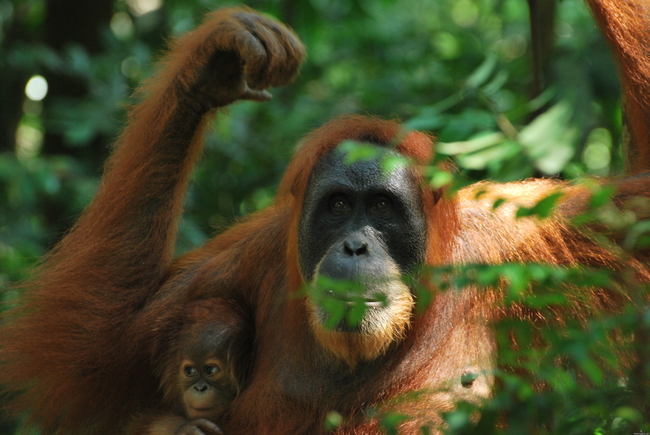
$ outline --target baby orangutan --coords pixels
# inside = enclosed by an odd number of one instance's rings
[[[176,342],[172,341],[159,360],[157,372],[161,377],[160,387],[163,392],[163,400],[167,413],[139,416],[131,427],[129,433],[135,435],[214,435],[223,433],[216,423],[221,419],[238,393],[247,365],[245,360],[249,352],[247,345],[250,341],[246,335],[245,319],[241,313],[225,299],[215,298],[199,301],[187,307]]]

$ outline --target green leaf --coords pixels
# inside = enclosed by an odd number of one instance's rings
[[[507,202],[507,200],[503,198],[497,198],[494,202],[492,206],[492,210],[495,210],[499,208],[499,207]]]
[[[500,162],[505,161],[515,156],[521,152],[521,149],[519,145],[510,141],[505,141],[496,145],[490,146],[478,151],[467,154],[459,155],[458,160],[459,165],[466,169],[482,170],[487,168],[491,165]]]
[[[351,165],[359,161],[368,161],[373,160],[379,157],[381,153],[379,148],[373,145],[349,140],[345,140],[337,148],[338,151],[345,154],[344,163],[348,165]]]
[[[334,430],[339,427],[343,424],[343,418],[341,414],[335,411],[330,411],[325,418],[324,424],[324,428],[326,431],[330,431]]]
[[[494,71],[497,64],[497,57],[495,53],[489,53],[481,65],[467,78],[465,83],[466,87],[471,88],[477,88],[485,83],[490,78]]]
[[[409,416],[396,412],[389,412],[383,416],[380,422],[380,426],[385,430],[388,435],[398,435],[398,428],[400,424],[411,419]]]
[[[380,169],[383,176],[388,176],[395,171],[409,166],[410,162],[408,158],[400,155],[389,154],[385,154],[380,160]]]
[[[590,197],[589,204],[591,208],[597,208],[603,206],[611,200],[617,189],[613,186],[602,186],[596,185],[592,190],[592,196]]]
[[[524,207],[522,206],[517,210],[516,215],[517,218],[533,216],[536,216],[542,219],[548,218],[552,212],[555,208],[559,200],[564,194],[563,192],[557,192],[552,194],[551,194],[541,200],[534,206],[530,208]]]
[[[572,106],[568,102],[564,101],[554,106],[546,112],[536,118],[519,133],[518,140],[527,151],[537,169],[546,174],[556,174],[560,172],[573,156],[575,152],[575,144],[579,136],[579,130],[570,123],[573,112]]]
[[[505,140],[505,136],[501,133],[487,133],[466,141],[458,142],[452,142],[446,143],[442,142],[438,142],[436,146],[436,151],[443,154],[450,155],[455,155],[476,152],[501,143]]]
[[[454,179],[454,175],[449,172],[434,166],[427,167],[425,175],[429,180],[428,182],[431,187],[438,189],[449,185],[453,183]]]
[[[426,309],[431,303],[433,299],[433,295],[431,291],[427,289],[422,286],[416,286],[415,292],[416,294],[416,309],[417,313],[423,313]]]
[[[347,307],[347,321],[350,326],[355,326],[360,324],[366,312],[366,307],[364,298],[352,298]]]

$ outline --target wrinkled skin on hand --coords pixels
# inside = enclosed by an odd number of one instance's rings
[[[179,77],[185,92],[195,100],[198,96],[207,108],[224,107],[240,99],[262,101],[270,100],[271,96],[265,89],[285,85],[293,80],[305,55],[305,49],[296,35],[282,24],[260,15],[253,11],[245,8],[219,10],[208,15],[203,25],[193,32],[179,40],[173,50],[181,55],[190,56],[185,65],[200,65],[194,77]]]

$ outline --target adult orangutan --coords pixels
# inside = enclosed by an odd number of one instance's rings
[[[396,408],[415,417],[401,426],[402,433],[416,433],[423,424],[439,428],[441,411],[453,409],[456,400],[480,400],[490,395],[495,346],[490,326],[498,293],[479,292],[472,288],[438,293],[423,313],[415,313],[414,290],[420,266],[479,262],[538,261],[556,264],[583,263],[618,269],[619,259],[570,226],[566,219],[583,208],[589,192],[556,181],[540,180],[501,185],[482,183],[450,196],[427,186],[419,169],[433,157],[432,138],[417,132],[404,132],[396,122],[350,115],[330,122],[309,134],[287,168],[274,205],[223,233],[207,245],[172,262],[176,228],[190,172],[200,152],[203,127],[214,110],[240,99],[264,100],[270,96],[263,89],[291,82],[303,57],[303,45],[286,27],[247,9],[226,9],[210,14],[202,26],[176,41],[157,75],[140,91],[143,101],[131,111],[129,121],[108,164],[100,190],[73,230],[46,258],[1,337],[3,366],[0,375],[4,389],[15,394],[12,410],[27,411],[28,422],[40,426],[44,433],[117,433],[133,414],[157,409],[156,382],[148,348],[175,325],[168,314],[199,300],[220,297],[235,301],[254,322],[254,352],[249,382],[233,402],[221,429],[228,434],[312,434],[321,432],[326,413],[336,409],[344,419],[336,434],[374,434],[380,432],[378,424],[366,411]],[[592,0],[589,5],[612,27],[602,26],[608,32],[636,28],[633,39],[625,32],[611,40],[623,61],[624,83],[647,83],[649,75],[628,75],[629,56],[648,67],[648,58],[625,48],[647,42],[649,33],[642,3]],[[514,217],[513,204],[529,205],[557,190],[565,194],[555,214],[546,220]],[[377,151],[377,158],[347,164],[340,144],[350,140],[367,144]],[[618,182],[619,201],[630,195],[649,195],[647,177]],[[331,318],[331,303],[353,308],[359,304],[366,308],[358,321]],[[411,162],[382,173],[379,163],[385,156],[404,156]],[[426,389],[413,404],[395,400],[403,393]],[[508,197],[510,204],[493,211],[489,198]],[[321,283],[354,281],[349,291]],[[585,307],[602,303],[601,292],[594,291]],[[648,279],[648,271],[640,262],[632,262],[640,277]],[[475,202],[478,190],[489,192]],[[636,108],[647,108],[645,96]]]

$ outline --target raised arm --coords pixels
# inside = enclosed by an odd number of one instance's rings
[[[201,150],[204,126],[212,109],[225,106],[239,99],[267,100],[271,96],[263,89],[288,83],[294,77],[303,53],[299,40],[279,24],[249,11],[234,9],[212,13],[203,25],[175,43],[157,75],[137,93],[144,100],[131,111],[128,126],[119,139],[114,153],[110,160],[99,192],[74,229],[57,249],[50,261],[67,263],[81,274],[71,283],[69,275],[64,278],[66,283],[76,285],[100,278],[110,286],[132,290],[143,287],[158,286],[170,262],[176,235],[176,227],[190,173]]]
[[[625,123],[629,137],[626,142],[626,172],[631,175],[650,171],[650,59],[647,54],[650,43],[650,10],[646,1],[638,0],[627,1],[607,0],[586,0],[603,34],[608,41],[615,57],[618,62],[620,79],[623,92]]]
[[[130,320],[162,284],[170,264],[184,195],[192,169],[201,151],[203,130],[211,112],[241,99],[265,101],[270,97],[265,88],[287,84],[295,77],[305,51],[298,38],[282,25],[246,8],[220,10],[209,15],[200,27],[176,41],[162,62],[158,73],[136,93],[141,102],[131,109],[128,125],[118,140],[97,195],[72,230],[46,258],[32,281],[25,285],[25,295],[7,321],[11,324],[0,332],[1,357],[0,379],[6,391],[17,394],[11,405],[13,411],[28,411],[28,422],[43,427],[42,433],[118,433],[124,419],[146,401],[148,388],[153,385],[146,353],[128,334]]]

